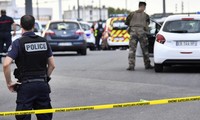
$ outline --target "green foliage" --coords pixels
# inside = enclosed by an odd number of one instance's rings
[[[124,9],[116,8],[118,9],[112,8],[114,7],[110,7],[108,8],[108,12],[109,16],[111,14],[126,14],[124,13],[129,14],[131,11]]]

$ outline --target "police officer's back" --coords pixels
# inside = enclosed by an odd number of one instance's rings
[[[97,28],[98,32],[98,36],[101,37],[104,30],[102,20],[100,19],[98,23],[98,27]]]
[[[16,25],[14,24],[14,20],[10,17],[6,15],[6,11],[5,10],[1,10],[0,25],[0,64],[1,62],[2,53],[4,52],[7,52],[8,49],[11,44],[12,40],[11,39],[12,34],[11,36],[11,29],[12,25],[14,25],[13,28],[14,28],[14,32],[13,35],[17,34],[16,33]],[[6,44],[6,48],[4,51],[4,44]]]
[[[44,109],[48,109],[52,108],[50,102],[50,96],[49,98],[50,89],[48,83],[48,81],[53,70],[55,66],[53,57],[51,49],[49,45],[45,39],[36,35],[33,31],[32,31],[34,27],[35,21],[34,17],[30,15],[26,15],[21,18],[21,22],[22,30],[23,34],[22,37],[14,41],[11,48],[8,52],[8,54],[3,64],[4,72],[8,88],[11,92],[16,91],[17,93],[17,105],[16,109],[17,111],[21,110]],[[15,60],[15,61],[17,68],[14,73],[16,78],[18,79],[18,83],[11,80],[10,70],[10,66],[13,60]],[[52,114],[40,114],[42,115],[37,115],[38,120],[51,120],[52,118]],[[31,120],[31,116],[29,115],[24,115],[20,116],[16,116],[16,120]]]

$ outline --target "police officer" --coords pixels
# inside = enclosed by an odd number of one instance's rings
[[[100,19],[96,25],[95,27],[96,31],[95,30],[96,34],[96,44],[97,50],[98,50],[102,49],[100,47],[100,40],[102,36],[104,29],[103,23],[101,19]]]
[[[48,82],[50,80],[50,76],[52,72],[55,67],[54,60],[50,46],[44,38],[38,36],[33,32],[35,21],[34,17],[30,15],[25,15],[21,17],[20,23],[22,28],[22,37],[18,39],[13,42],[4,61],[3,66],[4,73],[8,89],[12,92],[17,91],[17,98],[16,102],[17,104],[16,111],[38,109],[51,109],[50,96],[50,90]],[[11,72],[10,67],[13,60],[15,61],[17,68],[14,72],[15,76],[18,80],[17,82],[11,81]],[[52,114],[41,114],[36,116],[38,120],[52,120]],[[31,120],[31,115],[20,115],[16,116],[16,120]]]
[[[13,37],[16,33],[16,25],[14,24],[14,20],[10,17],[6,15],[6,11],[5,10],[1,10],[0,25],[0,63],[2,63],[1,57],[2,59],[2,53],[5,52],[7,52],[8,49],[11,44],[12,40],[11,39],[12,34],[11,36],[11,26],[13,25],[14,30],[13,35]],[[6,45],[6,50],[4,51],[4,42]]]
[[[143,57],[144,61],[145,69],[152,69],[153,67],[150,63],[148,47],[149,44],[148,41],[146,34],[148,31],[148,26],[150,22],[150,19],[148,15],[144,12],[146,8],[146,3],[144,2],[139,2],[139,9],[136,11],[130,13],[127,18],[125,24],[129,26],[129,30],[128,30],[131,37],[129,44],[129,58],[128,56],[129,62],[129,68],[128,66],[127,70],[134,71],[135,69],[135,56],[137,44],[139,41],[140,43],[143,54]]]

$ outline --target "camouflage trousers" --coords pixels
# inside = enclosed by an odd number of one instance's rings
[[[135,63],[136,51],[138,42],[140,42],[141,49],[142,49],[144,64],[145,66],[149,66],[150,64],[149,54],[148,47],[149,44],[146,34],[141,34],[135,35],[137,34],[132,34],[131,37],[129,44],[129,57],[128,55],[129,65],[131,67],[135,67]]]

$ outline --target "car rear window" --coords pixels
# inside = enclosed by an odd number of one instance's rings
[[[125,20],[117,20],[113,22],[111,26],[114,27],[112,28],[116,30],[120,29],[124,30],[128,28],[127,24],[126,26],[125,24]]]
[[[73,22],[57,22],[55,23],[51,23],[49,28],[52,30],[60,30],[58,31],[67,30],[76,30],[80,29],[78,24]]]
[[[80,24],[84,31],[85,30],[86,32],[86,30],[90,30],[90,26],[86,24],[80,23],[82,24]]]
[[[34,28],[38,30],[40,30],[39,24],[37,23],[35,23]]]
[[[18,24],[16,24],[16,31],[20,31],[21,30],[21,26]],[[14,26],[12,26],[11,29],[11,31],[14,31]]]
[[[164,26],[163,31],[167,32],[176,33],[200,33],[200,20],[177,20],[175,21],[170,21],[166,22]]]

